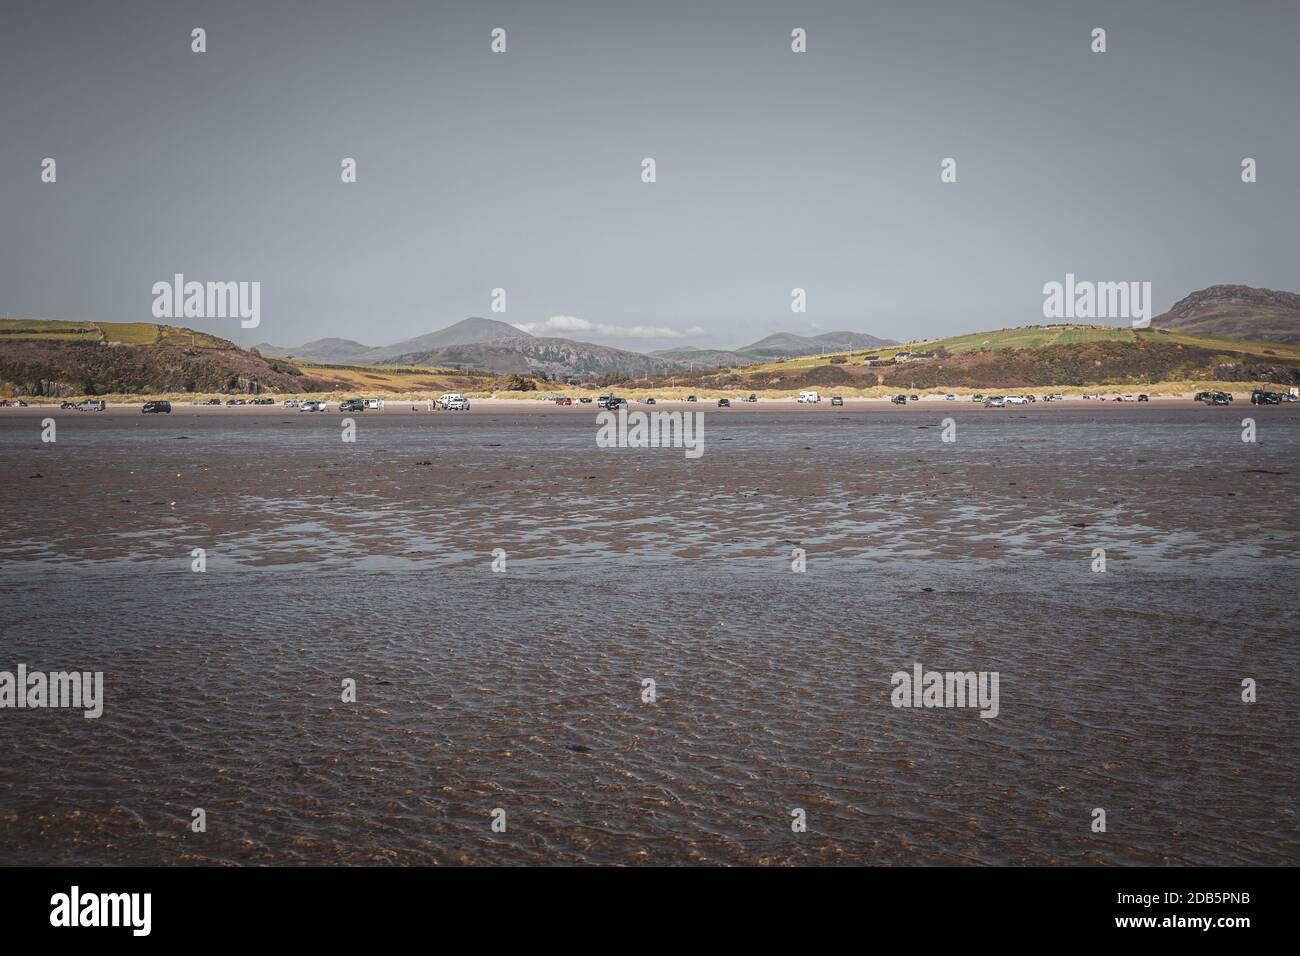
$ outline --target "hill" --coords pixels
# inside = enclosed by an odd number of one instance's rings
[[[105,394],[154,394],[202,392],[253,393],[263,391],[316,392],[323,385],[290,363],[267,360],[256,352],[239,348],[232,342],[194,330],[150,323],[117,323],[0,319],[0,390],[20,395],[52,397]]]
[[[842,331],[825,333],[815,336],[804,336],[785,332],[775,333],[735,351],[752,358],[773,359],[817,354],[850,349],[875,348],[895,344],[891,341],[862,333]]]
[[[352,340],[337,338],[323,338],[294,347],[279,346],[264,344],[257,346],[259,351],[278,356],[290,356],[310,362],[331,363],[370,364],[382,362],[405,355],[428,352],[443,348],[533,338],[529,334],[501,321],[476,317],[470,317],[445,328],[384,346],[371,347]]]
[[[676,377],[677,384],[754,390],[815,387],[868,388],[879,386],[901,389],[945,388],[1001,389],[1103,385],[1135,386],[1184,381],[1267,382],[1289,386],[1300,384],[1300,345],[1246,341],[1169,332],[1100,326],[1055,325],[1014,328],[824,356],[818,355]],[[928,357],[894,361],[896,356],[918,352]],[[868,353],[884,364],[864,365]]]
[[[1152,318],[1152,327],[1197,334],[1288,343],[1300,343],[1300,294],[1238,285],[1215,285],[1193,293],[1179,301],[1167,312]]]
[[[538,375],[544,373],[550,377],[600,378],[610,376],[634,377],[670,373],[679,367],[678,363],[645,354],[560,338],[526,336],[512,340],[452,346],[405,354],[385,360],[385,364],[450,366],[500,374]]]

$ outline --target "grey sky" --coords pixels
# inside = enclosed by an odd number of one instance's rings
[[[645,350],[683,345],[738,346],[773,331],[858,330],[903,339],[1041,321],[1042,284],[1071,272],[1086,280],[1151,280],[1157,313],[1191,290],[1224,281],[1300,291],[1296,235],[1300,196],[1300,2],[861,2],[529,0],[522,2],[66,2],[6,3],[0,38],[0,315],[150,322],[151,286],[179,271],[196,280],[260,280],[262,326],[242,331],[233,319],[184,322],[242,341],[293,344],[330,334],[381,345],[489,311],[490,289],[505,286],[515,324],[568,315],[605,327],[699,327],[704,333],[669,340],[574,332],[573,337]],[[342,157],[358,159],[358,184],[340,183]],[[790,313],[790,289],[807,289],[808,314]],[[939,161],[957,159],[958,183],[940,184]],[[491,28],[507,29],[508,53],[489,52]],[[1259,182],[1240,183],[1243,156],[1258,160]],[[792,28],[808,30],[808,53],[790,53]],[[1107,29],[1108,53],[1089,52],[1089,32]],[[190,52],[190,30],[207,29],[208,53]],[[39,181],[44,156],[58,161],[58,183]],[[658,161],[658,183],[639,181],[644,156]]]

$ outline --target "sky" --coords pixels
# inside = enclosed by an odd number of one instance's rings
[[[1071,275],[1096,281],[1150,281],[1156,314],[1190,292],[1218,282],[1300,291],[1300,55],[1300,2],[1006,0],[752,0],[368,2],[246,0],[7,3],[0,27],[0,316],[152,322],[153,284],[181,272],[188,280],[261,282],[260,326],[215,317],[177,322],[242,342],[293,345],[330,335],[384,345],[478,314],[554,334],[644,351],[685,346],[737,347],[775,331],[853,330],[904,340],[1043,322],[1043,284]],[[1257,182],[1241,182],[1242,158],[1256,159]],[[343,158],[357,160],[357,182],[341,182]],[[943,159],[955,159],[957,182],[940,182]],[[491,52],[492,29],[505,29],[506,53]],[[193,28],[206,30],[207,52],[191,51]],[[807,52],[791,52],[793,29],[806,30]],[[791,311],[792,289],[805,289],[807,312]],[[506,289],[506,313],[490,311],[495,288]],[[1106,53],[1091,52],[1096,27],[1106,29]],[[41,181],[45,157],[56,160],[56,182]],[[656,182],[641,181],[645,157],[655,159]]]

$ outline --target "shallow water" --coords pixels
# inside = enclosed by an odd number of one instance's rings
[[[706,412],[706,454],[693,462],[674,449],[597,449],[593,414],[377,415],[359,420],[357,445],[342,445],[334,416],[60,416],[59,442],[41,446],[37,418],[0,417],[4,501],[0,505],[0,668],[104,670],[107,701],[98,721],[74,711],[0,710],[0,863],[1297,863],[1300,853],[1294,802],[1300,719],[1295,587],[1300,416],[1283,409],[1034,409],[1024,413],[948,407],[839,414]],[[987,721],[970,709],[894,709],[889,678],[917,661],[927,669],[999,672],[1000,715]],[[1260,442],[1241,443],[1239,420],[1258,418]],[[940,443],[938,420],[956,418],[958,442]],[[1244,677],[1259,681],[1259,703],[1241,703]],[[207,810],[208,832],[189,832],[192,808]],[[1094,807],[1107,809],[1107,833],[1090,832]],[[808,833],[791,832],[791,809],[807,811]],[[807,572],[791,573],[791,548],[806,550]],[[342,679],[357,680],[357,703],[340,701]],[[191,573],[191,549],[207,551],[207,572]],[[642,679],[657,682],[657,702],[641,702]],[[506,833],[490,830],[492,809],[506,810]],[[494,547],[506,551],[506,573],[490,571]],[[1096,547],[1106,548],[1107,572],[1091,571]]]

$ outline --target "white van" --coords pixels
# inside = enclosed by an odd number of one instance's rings
[[[818,391],[801,391],[798,400],[801,403],[816,403],[820,401],[820,397]]]
[[[459,393],[445,393],[438,399],[438,403],[443,409],[450,410],[468,410],[470,406],[467,398]]]

